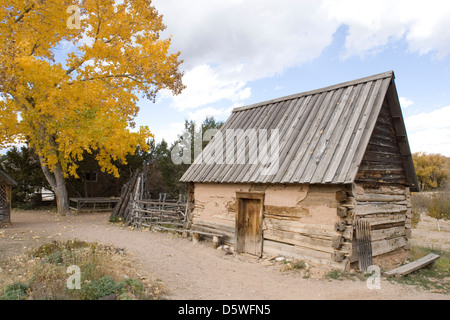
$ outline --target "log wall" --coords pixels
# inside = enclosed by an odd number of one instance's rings
[[[395,129],[393,120],[387,102],[385,101],[381,110],[371,137],[357,174],[355,182],[369,187],[376,188],[384,185],[389,186],[405,186],[407,183],[406,175]]]
[[[385,100],[382,107],[355,180],[356,187],[353,191],[356,203],[356,207],[350,211],[354,219],[360,219],[369,221],[371,225],[372,245],[372,254],[375,256],[394,251],[403,247],[408,247],[408,241],[411,236],[411,206],[410,191],[407,187],[406,173],[403,162],[402,154],[399,145],[393,118],[387,101]],[[353,261],[357,258],[354,254],[351,260]]]
[[[375,189],[358,185],[356,187],[355,201],[357,205],[350,212],[354,219],[358,219],[370,222],[371,227],[372,247],[373,256],[377,256],[403,248],[409,248],[409,240],[411,237],[412,220],[410,190],[406,187],[390,187],[386,186]],[[350,260],[354,261],[358,257],[354,257]]]

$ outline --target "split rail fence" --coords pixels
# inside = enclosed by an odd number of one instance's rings
[[[145,199],[148,194],[145,190],[147,185],[146,174],[137,172],[125,186],[122,190],[121,196],[119,201],[112,212],[111,217],[119,217],[126,223],[137,228],[144,227],[161,230],[169,230],[173,231],[184,232],[184,228],[186,220],[187,208],[187,200],[185,196],[180,195],[178,200],[168,200],[165,193],[159,195],[159,199]]]

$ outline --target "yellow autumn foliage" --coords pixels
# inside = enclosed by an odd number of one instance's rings
[[[179,53],[170,53],[170,39],[161,39],[160,34],[165,28],[162,17],[148,0],[127,0],[121,1],[107,0],[55,1],[33,0],[0,0],[0,148],[12,143],[26,142],[35,149],[44,164],[52,171],[61,169],[63,174],[77,176],[75,162],[82,159],[84,152],[96,152],[98,162],[103,170],[117,176],[118,171],[111,161],[118,160],[125,162],[126,154],[133,153],[138,145],[144,150],[147,146],[146,139],[152,136],[148,127],[135,128],[134,119],[140,110],[137,104],[139,97],[154,100],[158,90],[167,89],[178,95],[183,88]],[[76,12],[67,9],[75,3],[81,16],[76,17]],[[64,62],[60,57],[62,52],[66,53]],[[73,27],[78,21],[80,26]]]

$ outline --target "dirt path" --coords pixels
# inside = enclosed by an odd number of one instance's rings
[[[417,289],[413,287],[393,284],[382,278],[380,290],[369,290],[365,281],[346,281],[318,279],[305,279],[291,272],[280,272],[280,264],[268,264],[253,258],[228,254],[224,251],[213,249],[209,242],[195,244],[176,235],[134,230],[107,223],[108,214],[84,214],[79,216],[59,217],[52,212],[14,211],[12,215],[13,225],[0,230],[0,258],[4,259],[15,254],[20,254],[28,248],[53,240],[77,239],[113,245],[124,249],[133,254],[137,268],[149,278],[161,281],[168,299],[202,300],[207,299],[239,300],[250,299],[266,300],[333,299],[450,299],[450,295],[444,295]]]

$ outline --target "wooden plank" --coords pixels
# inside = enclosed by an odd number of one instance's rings
[[[377,189],[375,188],[370,188],[364,187],[364,184],[356,184],[358,185],[364,189],[364,193],[382,194],[399,195],[405,195],[406,191],[404,187],[400,187],[394,186],[396,187],[388,186],[383,186]]]
[[[344,111],[348,108],[348,102],[350,98],[354,91],[352,86],[348,86],[345,90],[341,97],[341,101],[337,102],[338,105],[334,111],[334,115],[330,122],[327,126],[329,131],[325,133],[326,139],[326,145],[322,155],[321,160],[313,176],[310,180],[311,183],[318,183],[322,182],[331,160],[334,153],[339,144],[338,142],[340,135],[335,133],[340,132],[344,125],[343,122],[342,115],[345,115]]]
[[[293,160],[296,156],[298,150],[300,150],[300,146],[305,142],[304,137],[307,133],[311,124],[312,124],[320,108],[316,107],[318,104],[319,106],[325,95],[320,94],[312,96],[310,99],[305,99],[306,105],[303,113],[299,117],[295,128],[292,133],[284,149],[284,153],[280,155],[280,159],[282,159],[278,172],[275,176],[272,181],[281,181],[286,180],[286,176],[290,174],[294,165]]]
[[[407,244],[407,240],[405,236],[401,236],[396,238],[391,239],[387,239],[378,241],[374,241],[372,242],[372,246],[373,256],[377,256],[383,254],[394,251],[405,246]]]
[[[316,238],[315,242],[314,239],[304,236],[292,234],[289,234],[285,232],[279,232],[272,230],[266,230],[264,233],[264,240],[270,240],[282,243],[293,245],[300,247],[327,253],[331,254],[335,251],[332,245],[332,241],[325,241],[319,242]],[[344,245],[339,248],[341,252],[346,253],[350,253],[350,249],[348,246]]]
[[[257,143],[252,143],[248,145],[249,156],[256,160],[257,164],[252,164],[248,162],[242,167],[238,175],[234,175],[231,179],[233,181],[238,181],[243,183],[248,182],[259,181],[272,178],[273,177],[268,175],[265,177],[261,176],[260,173],[266,164],[260,161],[261,151],[262,146],[259,141],[261,133],[257,131],[262,129],[267,130],[276,128],[280,131],[280,123],[282,123],[282,118],[285,117],[286,109],[290,108],[291,103],[290,101],[286,101],[272,106],[270,112],[271,116],[263,116],[255,131]],[[267,142],[271,140],[269,132],[267,135]],[[253,176],[253,172],[257,173]],[[266,112],[270,111],[267,108]],[[279,141],[275,142],[279,144]]]
[[[275,241],[301,245],[307,246],[311,248],[317,247],[318,250],[327,252],[331,249],[332,245],[332,240],[338,236],[333,237],[330,239],[325,239],[322,237],[316,237],[312,234],[308,234],[281,230],[273,229],[265,229],[264,232],[264,238]]]
[[[406,236],[406,230],[404,226],[400,227],[396,227],[384,229],[375,230],[371,230],[371,233],[372,241],[383,240],[387,240],[403,236]]]
[[[398,195],[380,194],[376,194],[366,193],[362,195],[356,195],[356,200],[360,202],[391,202],[402,201],[406,200],[406,196],[404,195]]]
[[[363,216],[365,217],[360,220],[365,220],[369,222],[370,222],[371,226],[375,227],[379,225],[389,224],[393,224],[397,223],[404,222],[406,218],[406,214],[404,213],[398,213],[394,214],[383,214],[368,216]]]
[[[376,121],[375,120],[379,113],[384,97],[384,93],[387,88],[386,83],[389,80],[378,80],[370,85],[370,93],[366,99],[364,109],[362,109],[360,118],[351,139],[352,139],[347,148],[344,158],[342,159],[343,165],[340,170],[340,174],[337,181],[353,182],[355,176],[361,163]]]
[[[355,87],[355,94],[349,104],[350,107],[354,107],[353,110],[349,110],[344,114],[344,118],[338,129],[335,134],[339,142],[333,156],[334,159],[339,159],[339,161],[332,161],[326,171],[325,176],[322,182],[330,182],[335,181],[339,173],[338,171],[341,165],[341,160],[344,156],[346,151],[355,127],[359,118],[360,112],[363,105],[360,100],[365,98],[371,86],[367,84],[360,84]],[[352,101],[357,99],[357,102]]]
[[[314,263],[326,265],[330,266],[337,269],[344,270],[347,268],[347,261],[345,260],[340,263],[334,261],[329,253],[321,252],[314,250],[305,248],[301,248],[297,246],[285,244],[274,241],[268,240],[264,240],[264,254],[268,256],[282,256],[289,257],[297,259],[310,261]]]
[[[352,211],[358,216],[361,216],[375,214],[388,214],[404,212],[406,213],[407,207],[402,205],[388,204],[369,204],[367,205],[359,205],[355,207]]]
[[[235,225],[234,220],[232,225],[230,224],[223,224],[216,221],[203,220],[199,218],[195,217],[194,216],[192,223],[193,226],[203,227],[220,230],[225,232],[234,233],[235,231]]]
[[[299,119],[304,116],[303,113],[311,98],[311,96],[308,97],[304,97],[291,101],[292,108],[293,109],[289,108],[286,113],[286,117],[278,126],[280,127],[279,138],[281,139],[279,142],[279,152],[282,153],[278,156],[280,160],[279,165],[281,168],[282,160],[286,158],[287,154],[291,151],[286,145],[289,141],[293,141],[293,137],[296,137],[295,133],[302,128],[298,128],[298,123]],[[271,182],[275,176],[269,176],[269,175],[263,178],[261,182]],[[257,172],[254,172],[250,174],[252,178],[250,181],[255,181]]]
[[[306,138],[310,142],[305,149],[305,155],[301,157],[296,171],[290,181],[311,181],[315,171],[317,168],[324,151],[334,128],[330,123],[333,119],[337,122],[335,111],[337,105],[337,101],[341,96],[344,90],[342,88],[335,91],[329,92],[326,97],[326,98],[322,104],[321,108],[325,110],[319,117],[314,124],[314,125],[308,133],[311,136]]]
[[[413,272],[419,269],[434,263],[434,262],[440,258],[440,256],[432,253],[417,260],[400,267],[394,269],[386,272],[383,274],[388,277],[395,276],[399,277]]]
[[[313,96],[308,96],[292,101],[294,108],[291,112],[289,119],[293,120],[290,122],[286,122],[285,130],[280,135],[281,140],[279,144],[280,160],[279,167],[280,165],[279,172],[284,171],[286,166],[289,164],[285,160],[291,152],[291,150],[288,146],[292,144],[295,140],[294,139],[300,134],[301,126],[299,123],[303,123],[305,121],[309,111],[306,109],[310,102]],[[258,170],[254,170],[250,173],[251,179],[249,180],[253,181],[258,178]],[[272,176],[266,176],[263,180],[263,182],[270,182],[277,179],[276,177]]]
[[[192,230],[186,230],[186,232],[194,234],[198,234],[214,237],[223,237],[223,235],[218,233],[213,233],[200,231],[191,229]]]
[[[229,160],[227,156],[224,160],[225,163],[233,163],[233,165],[228,166],[224,172],[217,176],[216,172],[212,175],[215,177],[211,180],[216,181],[218,176],[221,182],[233,182],[232,178],[236,172],[241,170],[242,168],[238,168],[238,164],[243,167],[246,162],[239,164],[239,158],[243,156],[245,160],[248,149],[247,147],[252,138],[257,140],[254,135],[249,135],[247,129],[251,129],[256,130],[256,125],[260,120],[265,118],[259,115],[263,113],[268,111],[263,108],[259,109],[248,112],[247,119],[241,126],[237,126],[233,128],[233,131],[229,131],[224,134],[226,143],[225,148],[227,150],[226,155],[228,156],[232,154],[234,158]],[[236,137],[236,142],[234,139],[230,140],[228,136],[230,132],[237,132]],[[239,150],[238,146],[245,146]],[[231,154],[229,150],[231,147],[233,151]],[[246,138],[250,139],[247,143]],[[266,107],[270,109],[270,106]]]
[[[286,171],[283,176],[281,182],[290,183],[302,181],[301,176],[306,170],[306,165],[314,151],[314,148],[310,150],[311,145],[316,143],[315,138],[317,137],[316,132],[322,124],[323,118],[326,118],[326,111],[334,108],[327,108],[330,101],[335,92],[331,91],[329,92],[320,94],[316,102],[312,107],[315,112],[313,116],[309,118],[305,125],[307,126],[301,129],[306,129],[301,136],[297,137],[297,144],[293,148],[291,154],[294,156],[288,166]]]
[[[225,179],[228,181],[243,181],[244,176],[249,172],[251,168],[258,168],[261,164],[259,163],[258,154],[256,146],[258,145],[258,129],[263,128],[266,122],[273,119],[273,117],[263,116],[273,109],[277,110],[285,105],[285,102],[280,104],[272,105],[260,110],[264,113],[261,115],[256,115],[257,118],[247,127],[243,128],[244,134],[237,140],[236,145],[233,140],[234,153],[237,163],[240,163],[239,158],[244,159],[244,163],[240,167],[235,167]],[[280,117],[284,114],[281,112],[274,112],[270,113]],[[227,143],[226,148],[230,147]]]
[[[265,224],[268,229],[288,231],[308,235],[327,240],[331,240],[331,239],[339,234],[335,231],[333,226],[325,225],[311,224],[307,224],[296,221],[282,221],[272,218],[265,216]]]

